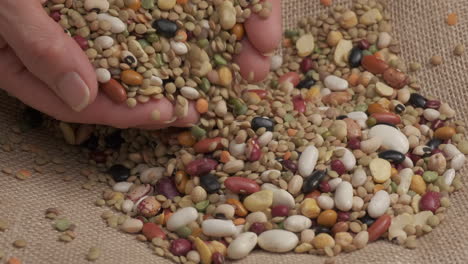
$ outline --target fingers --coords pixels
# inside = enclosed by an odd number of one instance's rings
[[[9,47],[4,49],[0,49],[0,71],[4,74],[0,83],[0,87],[26,104],[57,119],[68,122],[81,123],[101,124],[124,128],[143,125],[166,125],[169,120],[172,120],[173,114],[173,106],[167,99],[155,100],[149,102],[145,104],[141,104],[132,109],[129,108],[125,105],[116,105],[103,94],[99,94],[96,98],[95,102],[81,112],[76,112],[71,109],[55,95],[53,91],[48,88],[46,84],[39,80],[24,67],[19,59]],[[153,119],[157,110],[158,120]]]
[[[240,69],[241,76],[245,79],[249,81],[258,82],[263,80],[267,75],[269,71],[270,65],[270,58],[262,55],[252,46],[248,40],[244,39],[242,42],[242,50],[240,54],[236,56],[234,61],[239,65]],[[253,79],[250,78],[253,77]]]
[[[281,8],[281,4],[280,0],[266,0],[272,4],[272,10],[271,14],[267,19],[263,19],[256,14],[253,13],[245,23],[245,27],[248,38],[252,44],[260,53],[264,54],[269,53],[275,50],[279,45],[281,41],[282,35],[282,25]]]
[[[39,1],[21,0],[2,0],[2,7],[0,11],[0,33],[12,48],[29,71],[54,91],[67,105],[75,111],[81,111],[95,99],[97,92],[97,83],[95,73],[85,54],[74,40],[64,33],[63,29],[49,17],[43,9]],[[29,78],[28,82],[34,82],[33,78]]]

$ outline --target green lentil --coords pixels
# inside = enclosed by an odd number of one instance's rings
[[[188,237],[192,234],[192,230],[188,226],[184,226],[176,230],[177,235],[183,238],[187,238]]]
[[[214,60],[216,64],[221,65],[226,65],[227,63],[227,62],[221,55],[217,54],[214,55]]]
[[[154,0],[142,0],[141,4],[144,9],[150,9],[154,7]]]
[[[207,200],[203,201],[202,201],[195,204],[195,208],[200,212],[202,212],[209,206],[210,202]]]
[[[25,240],[21,239],[20,240],[16,240],[13,242],[13,246],[17,248],[23,248],[27,246],[27,242]]]
[[[436,181],[438,177],[438,173],[433,171],[425,171],[423,174],[423,179],[428,183],[432,183]]]
[[[370,127],[371,127],[377,124],[377,120],[373,117],[369,117],[366,122],[367,126]]]
[[[0,219],[0,231],[6,231],[4,230],[8,229],[9,225],[9,222],[8,221],[4,219]]]
[[[192,127],[191,130],[192,135],[197,138],[201,138],[205,136],[206,135],[206,131],[202,128],[196,125]]]
[[[437,215],[433,215],[428,218],[427,223],[429,226],[434,227],[438,226],[440,224],[440,220],[438,216]]]
[[[228,102],[229,106],[233,108],[233,113],[236,115],[242,115],[246,113],[248,109],[246,105],[238,98],[230,98]]]
[[[72,223],[68,220],[63,218],[64,219],[58,219],[55,223],[55,227],[58,231],[62,232],[66,232],[64,231],[68,230]]]
[[[100,257],[101,253],[101,249],[97,247],[91,247],[88,252],[86,259],[90,261],[94,261],[98,259]]]
[[[201,90],[206,93],[210,89],[211,85],[210,81],[206,78],[205,77],[201,79],[202,81],[200,85],[197,87]]]

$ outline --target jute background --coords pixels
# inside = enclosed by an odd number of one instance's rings
[[[17,256],[26,264],[45,264],[88,263],[85,259],[89,247],[96,245],[103,249],[102,257],[94,263],[103,264],[128,264],[171,263],[154,255],[145,243],[137,242],[133,236],[124,234],[106,226],[100,218],[100,214],[107,209],[94,206],[93,202],[101,194],[102,186],[89,191],[81,189],[86,177],[80,176],[79,171],[84,166],[77,162],[77,153],[64,148],[64,143],[56,140],[43,130],[37,130],[27,133],[22,142],[14,146],[14,152],[0,151],[0,168],[8,167],[15,171],[22,168],[32,168],[35,155],[21,150],[22,143],[48,152],[60,153],[65,161],[66,175],[72,175],[74,180],[67,182],[63,181],[64,174],[50,173],[40,174],[36,172],[30,180],[21,181],[0,172],[0,216],[9,220],[12,224],[8,230],[0,234],[0,248],[6,252],[6,257]],[[468,87],[467,83],[468,55],[461,57],[453,57],[452,52],[455,45],[464,42],[468,36],[468,7],[465,1],[448,0],[444,1],[422,0],[388,0],[388,12],[393,20],[395,35],[402,43],[403,57],[408,61],[420,61],[425,67],[416,75],[421,81],[424,90],[423,94],[436,96],[451,103],[457,111],[458,118],[468,122]],[[452,206],[448,212],[447,220],[430,234],[421,239],[421,246],[412,252],[387,242],[373,243],[364,249],[351,254],[343,254],[336,258],[337,263],[468,263],[468,227],[466,223],[468,219],[468,192],[462,191],[453,195]],[[68,245],[57,241],[58,234],[51,226],[51,221],[44,218],[44,210],[50,207],[60,207],[67,217],[77,224],[78,238]],[[283,0],[283,12],[286,28],[294,25],[297,19],[303,16],[320,14],[326,9],[320,6],[318,0]],[[326,259],[308,255],[275,255],[263,253],[256,253],[238,263],[322,263]],[[0,140],[15,134],[11,130],[18,113],[18,103],[2,94],[0,110]],[[455,10],[459,15],[459,24],[449,28],[445,23],[446,15]],[[428,65],[429,57],[440,53],[445,59],[445,63],[437,68]],[[20,237],[28,241],[28,246],[24,249],[14,249],[11,243]],[[54,165],[48,165],[48,171],[54,172]],[[352,1],[338,1],[348,4]]]

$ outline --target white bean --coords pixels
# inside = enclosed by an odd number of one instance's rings
[[[374,195],[371,199],[368,206],[367,210],[370,216],[374,218],[380,217],[382,215],[386,212],[390,205],[390,198],[388,193],[384,190],[381,190],[374,194]]]
[[[106,13],[102,13],[97,15],[98,20],[103,21],[108,21],[111,25],[111,32],[114,33],[118,34],[124,32],[126,29],[127,28],[124,22],[122,21],[117,17],[112,16]]]
[[[466,158],[464,154],[462,153],[460,153],[453,157],[453,159],[451,161],[451,168],[455,169],[456,171],[461,169],[463,166],[465,162]]]
[[[225,237],[234,235],[236,232],[236,228],[232,220],[210,219],[208,219],[203,221],[202,226],[202,230],[205,235],[213,237]]]
[[[267,131],[261,135],[258,139],[258,142],[261,147],[267,146],[269,144],[273,137],[273,133],[271,131]]]
[[[181,94],[186,98],[191,100],[195,100],[199,98],[200,96],[200,94],[195,88],[186,86],[180,89]]]
[[[316,165],[318,158],[319,153],[316,147],[312,145],[310,145],[304,150],[300,156],[298,166],[298,170],[300,175],[304,177],[306,177],[310,176],[314,169]]]
[[[411,184],[411,181],[414,174],[412,169],[410,168],[405,168],[399,172],[400,180],[400,184],[399,184],[397,189],[397,193],[401,195],[407,193]]]
[[[351,181],[353,187],[357,187],[362,185],[366,182],[367,178],[367,176],[365,170],[361,167],[358,167],[354,172]]]
[[[95,70],[96,75],[98,83],[106,83],[110,81],[111,77],[111,73],[107,69],[103,68],[99,68]]]
[[[236,237],[229,245],[227,249],[227,256],[231,259],[241,259],[249,255],[250,252],[254,249],[257,244],[257,242],[258,238],[256,234],[252,232],[245,232]]]
[[[334,205],[334,200],[330,196],[321,194],[317,199],[317,202],[320,208],[324,210],[333,209]]]
[[[113,186],[113,190],[117,192],[126,193],[127,193],[130,188],[132,187],[133,183],[131,182],[118,182]]]
[[[334,75],[328,75],[324,80],[325,87],[326,87],[333,91],[343,91],[347,89],[348,87],[348,82],[344,79],[341,78]]]
[[[353,188],[351,184],[349,182],[343,181],[338,186],[335,193],[335,204],[338,209],[342,211],[348,211],[352,208]]]
[[[301,215],[292,215],[287,218],[284,222],[284,228],[289,231],[297,233],[302,231],[311,227],[312,223],[311,219],[305,216]]]
[[[409,143],[407,137],[401,132],[397,129],[393,127],[386,125],[376,125],[371,128],[369,132],[369,137],[373,138],[376,137],[380,138],[382,141],[382,145],[385,149],[389,149],[398,151],[404,154],[408,153],[409,147]]]
[[[446,185],[451,186],[456,174],[455,171],[455,169],[451,168],[452,169],[448,169],[443,175],[444,180],[445,184],[448,184]]]
[[[169,219],[166,226],[168,230],[173,231],[194,221],[198,218],[198,213],[196,209],[192,207],[187,207],[180,209],[173,214]]]
[[[280,68],[283,62],[283,60],[282,56],[278,55],[275,55],[271,57],[271,59],[270,70],[274,71]]]
[[[258,238],[258,245],[263,249],[270,252],[282,253],[290,251],[295,248],[299,241],[297,235],[292,232],[284,230],[278,229],[270,230],[262,232]]]

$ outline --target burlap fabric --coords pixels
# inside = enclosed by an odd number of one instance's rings
[[[11,176],[0,174],[0,217],[8,219],[12,224],[6,232],[0,233],[0,248],[6,252],[6,257],[17,256],[26,264],[45,264],[88,263],[85,259],[89,247],[96,245],[102,249],[102,257],[95,263],[125,264],[171,263],[154,255],[145,243],[137,242],[134,236],[124,234],[106,226],[100,218],[100,214],[107,209],[94,206],[93,203],[103,189],[101,185],[90,191],[84,190],[80,186],[87,180],[78,173],[84,166],[78,162],[76,153],[64,148],[65,144],[52,138],[48,132],[35,130],[26,134],[22,142],[13,146],[15,150],[11,152],[0,151],[0,168],[8,167],[15,171],[22,168],[32,168],[35,155],[21,150],[21,145],[28,145],[53,153],[60,153],[65,161],[66,175],[73,175],[73,180],[69,182],[63,181],[63,176],[53,172],[55,165],[48,165],[46,174],[35,173],[30,180],[20,181]],[[420,61],[425,67],[416,75],[421,81],[425,94],[433,95],[451,103],[457,111],[458,118],[468,122],[468,107],[466,102],[468,98],[467,76],[468,56],[454,57],[452,51],[455,45],[463,42],[468,36],[468,7],[465,1],[448,0],[444,1],[422,0],[400,0],[388,2],[388,13],[392,16],[396,37],[401,41],[404,58],[408,61]],[[468,233],[468,192],[462,191],[453,195],[452,206],[448,212],[446,222],[430,234],[421,239],[421,245],[418,249],[411,251],[387,242],[380,241],[352,254],[343,254],[336,258],[337,263],[468,263],[468,244],[466,240]],[[76,224],[78,236],[73,242],[66,244],[57,241],[58,234],[51,226],[51,221],[44,218],[44,210],[50,207],[58,207],[63,209],[64,214]],[[324,11],[318,0],[283,0],[283,12],[286,28],[294,25],[299,17],[306,15],[317,15]],[[268,254],[262,252],[254,254],[239,262],[246,263],[321,263],[326,259],[315,256],[290,254],[286,255]],[[2,94],[0,110],[0,138],[6,138],[14,134],[11,130],[18,113],[18,103]],[[448,27],[445,22],[446,15],[454,10],[459,14],[460,20],[458,26]],[[429,57],[440,53],[445,59],[445,63],[435,69],[428,65]],[[12,241],[22,238],[29,242],[26,249],[13,249]],[[352,1],[341,1],[346,4]]]

